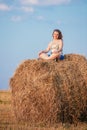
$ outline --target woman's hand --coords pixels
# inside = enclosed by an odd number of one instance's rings
[[[39,56],[43,53],[45,53],[44,49],[43,51],[39,52]]]

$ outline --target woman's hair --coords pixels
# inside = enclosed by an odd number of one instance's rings
[[[52,36],[54,32],[58,32],[59,34],[58,39],[63,39],[63,37],[62,32],[58,29],[54,29],[52,34]]]

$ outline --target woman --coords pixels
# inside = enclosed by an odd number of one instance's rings
[[[39,58],[41,59],[52,60],[60,57],[62,53],[63,47],[63,38],[62,40],[63,37],[61,31],[59,29],[55,29],[53,32],[52,37],[53,35],[53,40],[49,43],[47,48],[44,50],[40,52],[39,53]],[[51,51],[51,55],[50,56],[47,54],[50,50]]]

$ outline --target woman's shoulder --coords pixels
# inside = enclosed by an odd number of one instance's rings
[[[58,40],[59,43],[63,43],[63,40],[61,39]]]
[[[62,39],[58,39],[59,43],[60,42],[64,41]]]

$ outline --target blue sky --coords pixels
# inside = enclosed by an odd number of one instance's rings
[[[52,31],[55,29],[59,29],[62,31],[64,43],[64,47],[63,52],[64,54],[68,54],[72,53],[84,55],[86,58],[87,56],[87,24],[87,0],[0,0],[0,89],[9,89],[9,81],[18,66],[19,65],[20,65],[22,61],[29,59],[34,59],[38,58],[38,52],[41,50],[45,49],[52,38]]]

